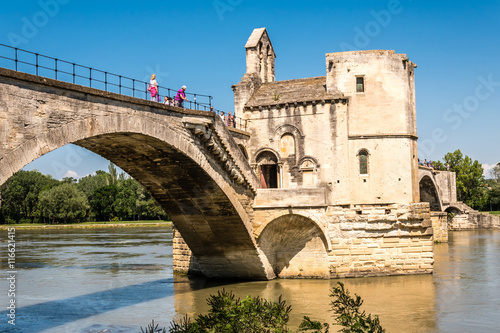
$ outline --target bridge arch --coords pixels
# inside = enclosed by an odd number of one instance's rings
[[[420,202],[429,202],[431,211],[437,211],[442,212],[442,202],[440,198],[438,189],[432,177],[426,174],[422,174],[420,178],[419,184],[420,196]]]
[[[443,211],[447,213],[452,213],[456,215],[462,214],[464,213],[460,208],[453,206],[449,206]]]
[[[258,180],[252,178],[251,167],[241,163],[244,159],[226,128],[218,123],[210,112],[185,110],[47,79],[43,79],[26,74],[6,73],[14,77],[0,76],[0,93],[2,97],[0,142],[4,145],[0,148],[0,184],[30,162],[51,151],[70,143],[86,148],[110,160],[129,174],[146,188],[170,216],[200,265],[201,274],[211,277],[229,277],[259,279],[273,278],[272,273],[264,256],[260,254],[252,234],[251,203]]]
[[[329,245],[323,229],[312,219],[302,215],[296,214],[286,214],[273,219],[262,229],[258,237],[258,245],[265,254],[274,271],[275,275],[282,278],[329,277],[328,256]]]

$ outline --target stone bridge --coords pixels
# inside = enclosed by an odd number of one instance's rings
[[[447,230],[464,230],[500,227],[500,218],[486,213],[481,213],[473,209],[462,202],[457,201],[456,186],[456,176],[454,172],[435,170],[431,168],[423,166],[419,166],[420,202],[429,202],[433,218],[434,240],[447,241]]]
[[[451,205],[457,202],[456,189],[456,180],[455,173],[447,171],[440,171],[424,166],[419,166],[420,202],[429,202],[431,210],[441,212]]]
[[[72,84],[0,68],[0,184],[26,165],[42,155],[70,143],[83,147],[112,161],[144,186],[167,212],[197,260],[198,269],[203,275],[221,278],[269,279],[275,276],[266,257],[259,248],[253,236],[252,220],[253,214],[252,204],[258,185],[256,177],[230,133],[219,117],[212,112],[188,110]]]
[[[211,112],[184,109],[0,68],[0,184],[26,165],[42,155],[70,143],[86,148],[112,161],[145,187],[169,215],[174,223],[174,266],[176,270],[217,278],[270,279],[277,277],[302,277],[329,278],[432,273],[433,230],[436,237],[435,220],[441,224],[443,236],[447,233],[446,209],[463,209],[456,201],[455,174],[420,167],[420,200],[426,203],[407,203],[388,202],[382,205],[335,203],[328,199],[329,187],[263,189],[241,147],[250,137],[249,133],[226,127],[218,115]],[[429,215],[429,204],[433,213]]]

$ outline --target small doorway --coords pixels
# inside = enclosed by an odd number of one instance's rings
[[[269,151],[264,151],[258,155],[256,160],[258,167],[258,171],[260,180],[261,188],[279,188],[279,169],[278,162],[277,158],[275,154]]]
[[[261,188],[278,188],[278,176],[277,178],[278,172],[277,165],[275,164],[273,165],[260,165],[261,183]]]

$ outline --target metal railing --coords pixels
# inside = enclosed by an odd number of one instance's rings
[[[0,67],[66,82],[80,85],[137,98],[151,99],[148,89],[149,83],[143,81],[74,63],[6,45],[0,43]],[[184,105],[192,109],[209,111],[212,104],[212,96],[202,94],[185,92],[189,101],[184,101]],[[177,90],[165,87],[158,86],[159,93],[165,96],[175,97]]]
[[[224,111],[216,110],[212,108],[212,111],[216,112],[217,115],[219,115],[223,122],[229,127],[231,127],[246,131],[247,129],[247,120],[242,118],[236,117],[236,115],[231,115],[231,117],[230,117],[228,112],[227,116]]]
[[[151,100],[151,94],[148,90],[149,82],[143,81],[74,63],[6,45],[0,43],[0,67],[70,83],[106,91],[137,98],[143,98],[147,100]],[[212,103],[213,96],[201,94],[185,92],[188,101],[184,101],[183,106],[196,110],[212,111],[219,115],[222,113],[225,125],[243,130],[247,129],[246,119],[238,118],[233,114],[233,121],[227,121],[226,113],[220,110],[213,108]],[[158,85],[159,95],[175,98],[178,90],[160,86]],[[160,98],[158,102],[164,102]]]

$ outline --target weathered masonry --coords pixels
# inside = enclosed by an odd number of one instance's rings
[[[389,51],[361,51],[326,54],[326,76],[275,82],[275,52],[265,28],[254,30],[246,45],[247,70],[240,82],[234,86],[235,113],[247,123],[247,131],[225,127],[219,116],[211,112],[188,110],[0,68],[0,184],[36,158],[71,142],[106,157],[140,182],[164,208],[174,223],[174,267],[176,271],[216,278],[261,279],[284,278],[329,278],[431,273],[433,268],[433,244],[435,240],[446,241],[448,228],[497,227],[499,221],[481,216],[471,219],[474,214],[456,200],[454,173],[418,168],[414,75],[415,65],[404,55]],[[442,211],[455,212],[453,221]]]
[[[254,233],[259,245],[267,256],[278,277],[342,277],[426,273],[432,272],[433,254],[432,226],[429,204],[420,202],[414,79],[415,65],[403,54],[383,50],[331,53],[326,55],[326,76],[275,82],[275,53],[266,29],[255,29],[246,45],[247,71],[240,82],[233,87],[235,95],[235,112],[247,121],[249,136],[240,142],[260,183],[254,203]]]

